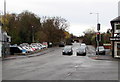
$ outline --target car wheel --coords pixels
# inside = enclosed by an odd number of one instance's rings
[[[86,53],[84,53],[84,56],[86,56]]]
[[[98,55],[98,53],[95,54]]]
[[[105,55],[105,52],[103,52],[103,55]]]
[[[77,55],[78,56],[79,56],[78,52]]]

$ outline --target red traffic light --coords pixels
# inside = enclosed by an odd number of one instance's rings
[[[98,35],[100,35],[100,32],[95,33]]]

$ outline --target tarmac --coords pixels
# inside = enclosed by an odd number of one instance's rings
[[[116,61],[120,61],[120,58],[114,58],[110,55],[95,55],[97,56],[89,57],[95,60],[105,60]],[[30,55],[25,56],[27,55],[23,56],[14,56],[3,58],[5,59],[0,58],[0,61],[5,60],[19,59],[21,58],[32,57],[43,55],[44,54],[49,52],[47,51],[45,52],[38,53]]]
[[[36,53],[28,55],[21,55],[17,56],[19,55],[9,56],[7,57],[3,59],[4,58],[0,58],[0,61],[9,60],[16,59],[25,58],[29,57],[27,58],[31,57],[40,56],[53,51],[56,50],[54,49],[58,47],[53,47],[55,48],[51,48],[44,50],[41,52]],[[105,60],[116,61],[120,61],[120,58],[113,58],[112,55],[111,55],[107,53],[106,55],[99,55],[87,56],[95,60]]]

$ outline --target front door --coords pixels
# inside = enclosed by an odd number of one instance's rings
[[[115,57],[119,57],[120,59],[120,42],[115,42],[115,46],[114,53]]]

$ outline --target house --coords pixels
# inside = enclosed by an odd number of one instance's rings
[[[112,42],[112,56],[115,57],[120,58],[120,16],[118,16],[118,17],[112,20],[111,19],[112,32],[112,37],[110,37],[110,39]]]
[[[2,23],[0,21],[0,57],[4,57],[10,54],[9,47],[11,41],[11,37],[7,35],[7,32],[3,31],[2,28]]]
[[[112,37],[110,37],[110,39],[112,42],[112,57],[119,58],[120,58],[120,1],[118,4],[118,17],[117,17],[114,19],[110,21],[112,28]]]

